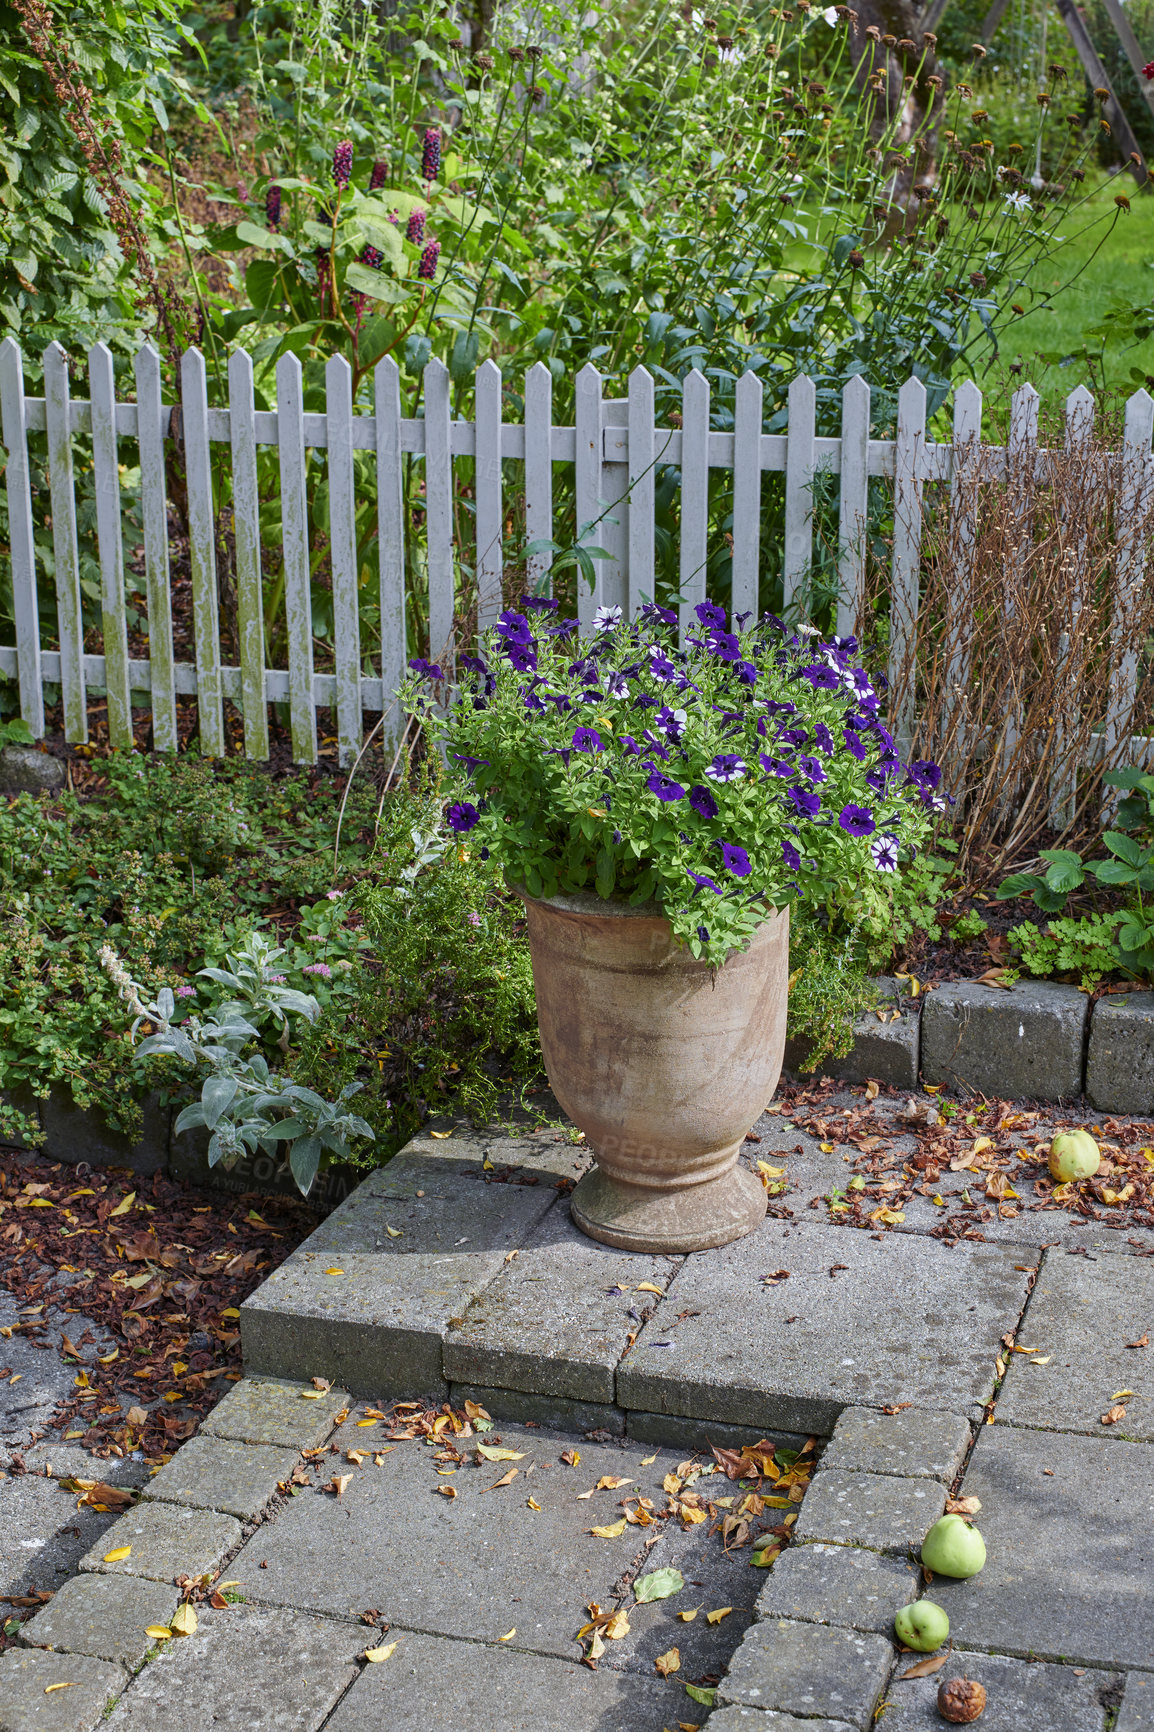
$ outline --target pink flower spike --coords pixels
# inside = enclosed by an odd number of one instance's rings
[[[325,978],[331,978],[332,971],[328,964],[321,962],[317,962],[304,967],[302,973],[306,975],[313,975]]]

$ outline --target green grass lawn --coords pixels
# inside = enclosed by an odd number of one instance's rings
[[[1103,179],[1078,217],[1061,224],[1060,231],[1076,237],[1037,264],[1030,278],[1031,289],[1056,295],[1051,305],[1031,312],[1004,331],[999,359],[976,381],[993,396],[998,382],[1017,384],[1018,376],[1006,377],[1010,363],[1022,363],[1022,374],[1042,393],[1045,409],[1057,409],[1070,390],[1082,383],[1094,391],[1128,395],[1140,383],[1131,377],[1131,368],[1154,375],[1154,337],[1129,348],[1115,343],[1104,349],[1101,338],[1088,334],[1118,303],[1134,308],[1154,306],[1154,192],[1140,192],[1128,174]],[[1121,212],[1112,230],[1108,227],[1116,209],[1114,199],[1119,192],[1131,198],[1131,211]],[[1083,235],[1088,218],[1098,218]]]

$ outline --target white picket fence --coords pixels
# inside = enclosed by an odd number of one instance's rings
[[[276,364],[276,411],[255,410],[252,357],[238,349],[229,357],[229,408],[209,408],[204,357],[194,348],[183,357],[181,407],[162,402],[160,357],[146,344],[135,358],[136,402],[116,403],[111,352],[99,343],[88,353],[89,401],[71,400],[67,358],[57,344],[45,351],[43,397],[26,396],[20,350],[10,337],[0,343],[0,428],[5,449],[16,645],[0,647],[0,674],[18,679],[22,715],[37,738],[44,734],[44,684],[60,685],[68,741],[87,739],[86,687],[104,687],[111,743],[133,744],[131,692],[149,692],[155,749],[177,749],[176,696],[196,695],[202,751],[225,755],[224,698],[239,705],[248,757],[268,757],[268,704],[288,702],[295,760],[316,761],[318,708],[335,709],[340,758],[347,763],[362,748],[365,712],[390,712],[405,667],[405,582],[426,582],[431,655],[451,656],[457,598],[453,503],[453,459],[474,458],[475,563],[480,625],[492,623],[503,605],[505,489],[523,492],[527,542],[553,539],[553,464],[575,464],[576,513],[582,541],[599,548],[594,589],[580,585],[579,614],[586,632],[599,605],[619,604],[632,616],[654,590],[655,492],[659,465],[677,465],[681,474],[679,567],[682,629],[705,594],[710,469],[732,471],[732,606],[736,612],[758,610],[762,475],[785,473],[784,597],[786,610],[804,610],[813,562],[814,479],[823,471],[839,479],[838,631],[852,630],[864,597],[867,490],[873,476],[893,483],[890,676],[908,668],[918,623],[924,486],[951,483],[959,511],[960,454],[979,451],[983,473],[997,480],[1038,448],[1038,396],[1027,384],[1014,395],[1008,448],[981,446],[982,396],[969,381],[955,391],[951,443],[927,439],[925,387],[913,378],[900,391],[895,439],[870,438],[870,389],[860,377],[844,388],[840,438],[815,436],[815,384],[801,376],[789,388],[787,433],[763,434],[762,384],[752,372],[737,381],[733,432],[710,430],[710,382],[696,369],[683,382],[680,430],[655,425],[655,381],[643,367],[631,373],[625,399],[606,399],[600,372],[588,364],[575,380],[575,426],[552,425],[552,374],[539,362],[525,376],[523,424],[503,421],[502,374],[490,360],[476,371],[474,420],[452,419],[449,371],[435,359],[424,370],[423,419],[402,417],[399,370],[389,357],[374,369],[374,414],[354,414],[349,364],[336,356],[326,366],[326,414],[304,413],[301,362],[289,354]],[[267,667],[256,456],[260,446],[278,449],[288,667]],[[180,437],[187,480],[195,663],[176,662],[173,652],[164,440]],[[334,672],[314,671],[305,453],[325,450],[329,496]],[[128,652],[118,442],[136,440],[140,467],[150,656],[131,660]],[[364,672],[359,627],[353,452],[376,453],[380,666]],[[84,651],[71,440],[89,435],[96,493],[104,654]],[[239,667],[223,665],[220,642],[210,446],[231,447]],[[47,432],[59,650],[41,650],[35,549],[27,433]],[[1119,482],[1123,513],[1154,485],[1154,400],[1141,390],[1128,403]],[[424,459],[425,570],[406,573],[402,458]],[[1103,743],[1125,737],[1137,673],[1136,653],[1116,683]],[[1144,581],[1145,547],[1120,548],[1116,576],[1120,604]],[[1081,387],[1067,402],[1067,442],[1086,436],[1094,399]],[[548,583],[549,557],[530,559],[533,587]],[[907,733],[912,694],[896,723]],[[510,461],[523,467],[513,483],[503,466]]]

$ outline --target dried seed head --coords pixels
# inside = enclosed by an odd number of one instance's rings
[[[986,1706],[986,1690],[979,1681],[961,1678],[944,1681],[939,1690],[937,1699],[939,1712],[948,1722],[960,1724],[970,1723],[979,1718]]]

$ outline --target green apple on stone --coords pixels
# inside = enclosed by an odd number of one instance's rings
[[[959,1514],[945,1514],[931,1527],[923,1543],[921,1555],[923,1565],[934,1573],[961,1579],[969,1578],[980,1572],[986,1561],[986,1549],[981,1534]]]
[[[899,1641],[909,1648],[921,1652],[929,1652],[943,1644],[949,1636],[949,1621],[946,1611],[931,1601],[923,1599],[903,1607],[895,1616],[895,1632]]]
[[[1052,1141],[1048,1159],[1049,1171],[1055,1182],[1064,1183],[1092,1177],[1099,1171],[1100,1151],[1095,1139],[1084,1129],[1057,1134]]]

